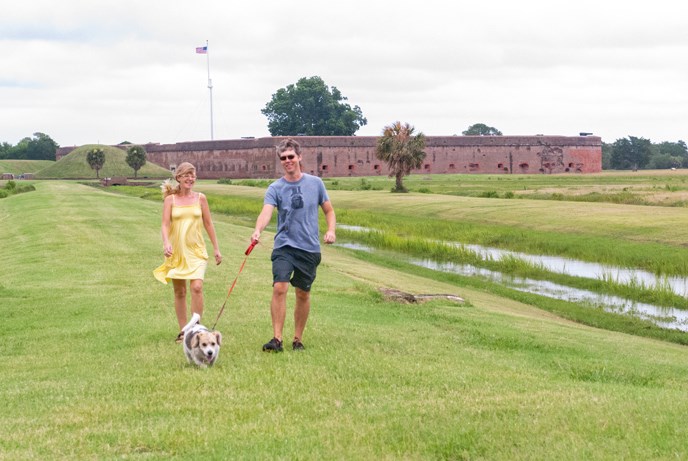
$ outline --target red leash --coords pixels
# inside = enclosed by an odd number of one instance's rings
[[[245,257],[235,278],[230,288],[220,311],[219,312],[214,324],[211,330],[215,330],[215,327],[217,323],[225,308],[227,301],[233,290],[248,258],[248,257],[254,248],[258,243],[258,240],[252,240],[251,244],[248,247],[245,252]]]

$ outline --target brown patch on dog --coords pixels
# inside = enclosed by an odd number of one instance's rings
[[[191,347],[192,349],[200,346],[204,346],[209,344],[221,346],[221,334],[218,332],[199,332],[192,338]]]

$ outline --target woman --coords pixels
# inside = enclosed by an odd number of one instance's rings
[[[164,203],[162,218],[162,237],[165,260],[163,264],[153,271],[154,277],[166,285],[172,279],[174,291],[175,310],[180,330],[187,322],[187,279],[191,293],[191,312],[202,316],[204,303],[203,296],[203,281],[208,259],[206,247],[201,227],[204,227],[213,245],[216,264],[220,264],[222,260],[207,200],[204,194],[192,191],[196,178],[195,166],[185,161],[176,168],[175,178],[178,183],[175,187],[169,179],[162,184]],[[184,338],[181,330],[176,339],[178,343]]]

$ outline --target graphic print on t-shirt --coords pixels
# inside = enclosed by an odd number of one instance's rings
[[[297,186],[291,189],[291,209],[301,209],[304,205],[303,196],[301,192],[301,186]]]
[[[301,192],[301,185],[288,189],[291,195],[290,200],[290,205],[288,208],[279,210],[280,216],[282,224],[282,231],[288,232],[292,213],[297,209],[302,209],[304,206],[304,201],[303,196]]]

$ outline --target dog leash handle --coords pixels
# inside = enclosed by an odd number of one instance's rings
[[[258,240],[252,240],[251,243],[247,249],[246,248],[245,254],[246,256],[250,255],[250,254],[255,247],[258,243]]]

